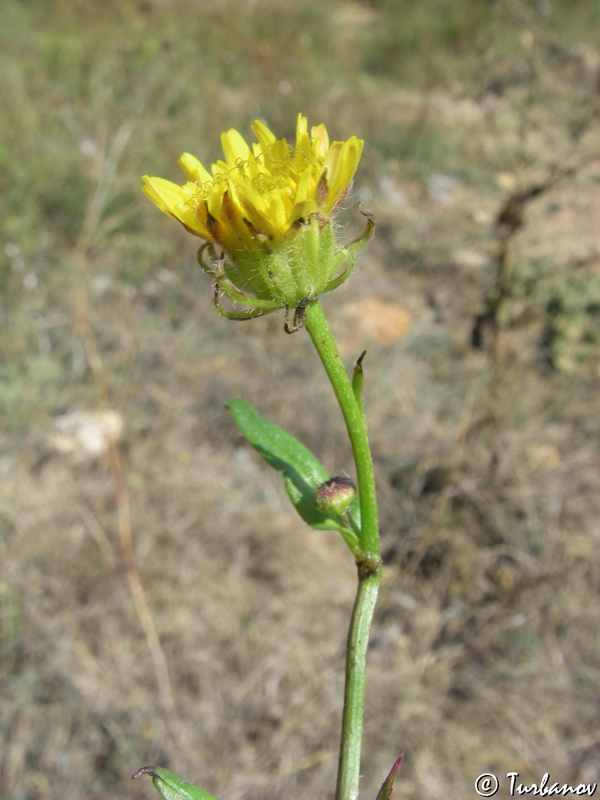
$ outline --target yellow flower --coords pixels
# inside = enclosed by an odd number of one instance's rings
[[[206,240],[199,259],[204,269],[216,277],[216,291],[224,293],[230,300],[253,307],[250,311],[231,313],[216,305],[226,316],[238,319],[249,318],[283,307],[297,307],[307,298],[332,289],[346,278],[352,267],[352,253],[369,237],[373,226],[371,221],[364,236],[346,248],[336,242],[330,216],[347,195],[362,153],[363,141],[355,136],[343,142],[330,142],[324,125],[313,126],[309,134],[306,116],[298,115],[295,147],[275,136],[265,124],[258,120],[251,125],[258,141],[249,146],[238,131],[231,129],[220,136],[225,159],[212,164],[210,173],[192,154],[184,153],[178,162],[189,180],[182,187],[162,178],[144,176],[144,192],[160,209],[180,222],[191,232]],[[207,252],[212,260],[208,265],[204,259]]]

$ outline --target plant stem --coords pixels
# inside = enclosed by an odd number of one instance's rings
[[[358,794],[360,771],[360,761],[363,732],[364,703],[366,680],[366,658],[371,624],[381,579],[381,567],[375,571],[362,574],[359,565],[359,574],[358,587],[349,630],[347,644],[343,718],[336,792],[336,800],[356,800]]]
[[[372,457],[368,440],[366,421],[361,408],[358,403],[350,380],[341,358],[319,301],[315,299],[307,306],[306,327],[332,386],[345,421],[353,452],[356,467],[361,513],[361,531],[360,540],[365,560],[372,560],[379,565],[380,559],[378,519],[378,511]]]
[[[346,668],[343,717],[336,795],[336,800],[356,800],[358,792],[363,725],[366,676],[366,658],[370,629],[381,577],[381,563],[379,542],[378,511],[372,458],[367,433],[366,420],[318,300],[314,300],[307,307],[306,328],[329,378],[345,421],[355,461],[361,512],[361,530],[360,535],[361,555],[357,557],[358,587],[348,635],[346,654]]]

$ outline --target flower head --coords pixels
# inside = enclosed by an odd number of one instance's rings
[[[304,298],[335,288],[349,273],[356,242],[345,248],[336,242],[331,223],[331,215],[347,195],[362,153],[363,141],[354,136],[346,141],[330,142],[324,125],[313,126],[309,134],[306,116],[298,115],[295,147],[275,136],[265,124],[258,120],[251,125],[258,141],[249,146],[237,130],[229,130],[220,136],[225,159],[212,164],[210,172],[192,154],[184,153],[178,162],[189,180],[181,186],[161,178],[144,176],[144,192],[163,211],[179,221],[190,231],[205,240],[200,264],[217,279],[217,289],[235,302],[250,306],[253,310],[239,313],[220,311],[233,318],[246,318],[284,307],[297,307]],[[212,258],[209,265],[204,260],[206,253]],[[344,263],[351,264],[339,274]]]

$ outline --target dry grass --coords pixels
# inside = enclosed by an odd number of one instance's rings
[[[401,39],[412,60],[388,48],[397,15],[384,4],[311,4],[291,13],[281,4],[149,2],[131,8],[62,1],[48,14],[43,4],[7,2],[1,11],[7,92],[0,153],[5,201],[0,400],[3,412],[0,505],[0,797],[6,800],[90,800],[152,797],[152,787],[128,781],[142,763],[162,764],[227,800],[330,798],[335,781],[345,633],[354,589],[354,570],[340,540],[308,529],[291,513],[278,480],[239,439],[223,404],[241,395],[314,448],[333,475],[349,470],[349,453],[335,407],[305,335],[284,336],[277,316],[239,324],[217,318],[188,238],[144,202],[137,189],[141,172],[175,175],[174,158],[185,148],[215,156],[218,132],[259,115],[288,133],[299,108],[340,136],[363,134],[369,145],[356,190],[378,217],[378,234],[349,285],[324,300],[348,363],[367,347],[365,392],[381,496],[385,574],[370,656],[363,796],[372,797],[400,749],[406,754],[395,793],[404,800],[438,800],[469,795],[480,772],[515,770],[532,782],[548,771],[563,782],[595,781],[600,752],[598,598],[600,520],[598,442],[597,240],[598,130],[595,38],[599,20],[578,5],[579,28],[559,3],[524,23],[516,3],[489,20],[478,6],[471,30],[413,20],[415,36]],[[98,458],[58,450],[53,418],[80,411],[116,411],[125,423],[122,440]],[[523,203],[524,222],[508,234],[497,214],[520,189],[541,181],[548,189]],[[552,307],[545,298],[571,274],[588,293]],[[509,246],[509,280],[498,299],[499,242]],[[478,318],[487,320],[476,348],[471,343]],[[392,321],[384,328],[372,323],[379,307]],[[554,184],[557,165],[573,167]]]

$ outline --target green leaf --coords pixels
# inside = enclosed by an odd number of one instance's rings
[[[314,507],[314,497],[316,489],[329,478],[328,473],[311,451],[297,439],[280,427],[267,421],[252,405],[241,399],[231,400],[227,405],[236,423],[249,443],[264,459],[273,468],[282,472],[286,491],[292,503],[303,520],[314,529],[323,530],[339,530],[343,525],[339,518],[324,514]]]
[[[211,794],[191,784],[184,782],[174,774],[161,767],[146,766],[141,768],[132,776],[134,779],[144,775],[149,775],[152,779],[155,787],[165,800],[216,800]]]

